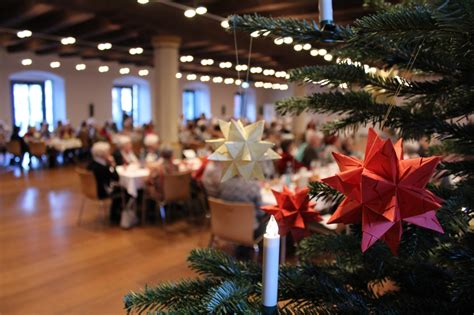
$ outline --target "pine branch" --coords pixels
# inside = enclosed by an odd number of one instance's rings
[[[311,66],[294,69],[289,72],[291,81],[299,81],[315,83],[319,83],[324,86],[330,84],[337,86],[342,83],[355,84],[362,86],[366,86],[370,85],[372,89],[376,89],[379,94],[381,90],[386,90],[381,94],[394,95],[396,91],[400,96],[411,96],[423,94],[432,94],[436,98],[446,94],[453,86],[451,80],[426,81],[420,82],[412,81],[399,77],[383,77],[376,75],[366,73],[362,66],[350,65],[342,63],[333,65],[323,66]]]
[[[261,275],[261,270],[259,266],[252,262],[247,262],[239,261],[234,258],[227,255],[221,251],[210,248],[204,248],[200,249],[193,249],[188,257],[188,261],[191,268],[199,274],[210,278],[223,279],[231,279],[236,278],[240,279],[244,278],[248,281],[260,281]]]
[[[310,189],[309,193],[312,199],[313,198],[314,198],[318,200],[325,200],[333,203],[337,203],[341,202],[344,196],[339,192],[331,187],[323,183],[323,182],[316,181],[314,182],[310,182],[309,187],[310,185]]]
[[[344,28],[337,28],[335,32],[322,31],[314,20],[308,21],[304,20],[288,19],[265,17],[256,15],[249,15],[237,16],[235,15],[228,18],[231,28],[235,26],[236,29],[250,33],[256,31],[260,31],[261,33],[270,32],[269,34],[278,37],[292,37],[295,42],[305,43],[310,42],[315,42],[331,40],[332,41],[341,41],[349,34],[349,30]]]
[[[163,283],[153,288],[147,287],[141,292],[131,292],[124,297],[125,310],[126,309],[128,313],[134,312],[141,315],[144,311],[162,311],[167,309],[176,310],[185,309],[191,305],[196,308],[202,305],[200,301],[204,298],[208,289],[220,283],[219,281],[211,279],[201,279],[197,280],[183,280],[178,283]]]
[[[444,162],[440,167],[441,170],[446,170],[450,174],[456,176],[467,176],[471,174],[474,174],[474,160],[460,160],[462,161],[448,162]]]
[[[210,314],[255,314],[261,307],[261,303],[260,298],[251,302],[248,300],[250,295],[249,286],[241,286],[234,282],[230,281],[224,281],[221,285],[210,290],[208,294],[208,298],[206,301],[206,311]]]

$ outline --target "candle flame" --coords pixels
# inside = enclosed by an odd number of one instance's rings
[[[273,215],[272,215],[266,227],[266,234],[270,237],[274,237],[278,236],[279,231],[277,222],[276,221]]]

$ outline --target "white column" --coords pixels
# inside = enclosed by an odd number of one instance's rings
[[[179,57],[179,48],[181,41],[180,37],[172,36],[166,36],[162,35],[153,37],[152,42],[154,49],[154,72],[155,70],[153,90],[154,88],[154,120],[162,143],[170,145],[178,143],[178,119],[181,112],[181,106],[180,101],[178,80],[175,76],[178,71],[179,67],[178,61]]]
[[[293,117],[292,126],[293,133],[296,137],[296,141],[299,142],[306,129],[306,126],[309,120],[309,115],[306,111],[296,116]],[[306,89],[304,85],[299,85],[295,83],[293,85],[293,96],[296,97],[301,97],[306,96]]]

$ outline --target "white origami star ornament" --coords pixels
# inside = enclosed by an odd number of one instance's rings
[[[264,177],[262,169],[261,162],[267,160],[279,159],[280,157],[272,148],[274,144],[270,142],[261,140],[264,128],[264,120],[245,126],[239,121],[232,120],[229,122],[219,120],[220,128],[224,136],[224,138],[210,140],[206,141],[211,144],[215,149],[214,153],[209,156],[209,160],[224,162],[224,167],[221,179],[222,182],[240,174],[244,178],[248,180],[252,178],[263,179]]]

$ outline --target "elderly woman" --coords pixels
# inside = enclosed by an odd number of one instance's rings
[[[118,165],[124,165],[137,164],[139,163],[138,159],[134,153],[131,139],[129,136],[121,135],[117,137],[117,145],[118,149],[113,153],[113,157],[114,157],[117,164]]]
[[[144,139],[145,153],[145,161],[147,164],[157,162],[159,158],[159,139],[158,135],[154,134],[147,134]]]
[[[173,163],[173,152],[171,149],[165,148],[161,153],[160,159],[150,167],[151,172],[148,185],[149,192],[154,196],[154,198],[159,200],[163,198],[163,185],[164,175],[172,174],[178,172],[179,170],[178,166]]]
[[[118,185],[119,176],[118,175],[115,168],[115,162],[110,152],[110,145],[106,142],[97,142],[91,147],[92,160],[88,166],[88,169],[93,172],[97,185],[97,194],[100,199],[104,199],[110,197],[112,198],[112,202],[110,210],[110,222],[118,224],[120,221],[120,207],[121,203],[120,194],[120,189]]]

